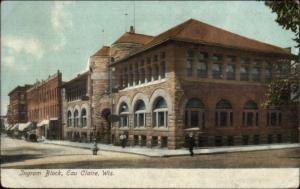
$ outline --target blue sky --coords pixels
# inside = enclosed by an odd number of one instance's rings
[[[194,18],[212,25],[252,38],[282,47],[291,47],[295,46],[293,33],[283,29],[275,22],[276,16],[263,2],[253,1],[242,2],[236,1],[206,1],[202,2],[198,1],[185,2],[181,1],[160,1],[120,2],[116,1],[112,2],[83,1],[67,2],[43,1],[37,2],[19,1],[6,1],[1,4],[1,115],[6,114],[8,99],[7,94],[18,85],[33,84],[37,79],[41,80],[55,73],[58,69],[62,71],[64,81],[68,80],[87,68],[88,58],[101,47],[112,43],[133,24],[133,7],[135,3],[135,20],[136,32],[152,35],[156,35],[190,18]],[[296,49],[292,50],[296,54]]]

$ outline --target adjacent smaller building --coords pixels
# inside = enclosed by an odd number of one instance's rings
[[[90,100],[89,89],[89,71],[88,71],[81,74],[69,81],[63,84],[62,94],[62,98],[63,104],[62,102],[63,132],[63,138],[66,140],[76,141],[83,142],[89,142],[93,140],[95,131],[91,125],[90,112],[90,103],[89,98]]]
[[[61,95],[62,75],[59,69],[56,74],[49,76],[48,79],[37,82],[31,88],[27,90],[28,115],[28,121],[32,122],[37,123],[37,131],[36,133],[39,138],[45,137],[48,139],[61,139],[62,134],[61,119]]]
[[[9,102],[7,114],[7,118],[8,124],[13,125],[13,124],[22,123],[26,123],[28,119],[27,118],[27,107],[26,94],[26,90],[30,88],[32,86],[30,85],[25,85],[23,86],[18,86],[15,88],[8,94],[9,98]]]

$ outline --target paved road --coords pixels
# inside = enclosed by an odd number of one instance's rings
[[[249,152],[244,152],[220,154],[200,155],[192,157],[187,156],[150,158],[141,155],[113,152],[101,151],[97,156],[91,155],[91,151],[87,149],[82,149],[70,147],[38,143],[32,143],[21,140],[13,139],[1,136],[1,167],[4,168],[253,168],[277,168],[282,167],[289,168],[300,167],[300,148]]]

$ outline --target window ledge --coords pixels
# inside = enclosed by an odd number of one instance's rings
[[[160,131],[168,131],[168,127],[152,127],[153,130]]]
[[[132,86],[124,88],[125,89],[119,90],[121,91],[125,91],[138,88],[148,86],[150,85],[162,83],[166,81],[166,78],[162,78],[164,79],[161,79],[149,82],[142,84]]]
[[[135,127],[132,129],[137,130],[146,130],[148,128],[144,127]]]

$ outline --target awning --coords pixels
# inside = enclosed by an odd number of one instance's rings
[[[37,124],[37,127],[41,127],[45,125],[48,125],[49,124],[49,120],[44,120],[40,122]]]
[[[11,130],[9,129],[15,125],[7,124],[9,125],[5,125],[5,130]]]
[[[54,117],[49,119],[50,121],[54,121],[58,120],[58,117]]]
[[[15,130],[18,126],[20,124],[15,124],[10,128],[8,129],[10,130]]]
[[[28,122],[26,123],[20,123],[19,125],[19,129],[18,127],[19,131],[24,131],[24,130],[32,125],[32,122]]]

